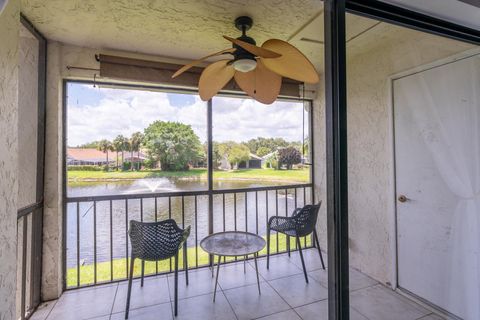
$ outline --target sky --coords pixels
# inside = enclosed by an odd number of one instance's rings
[[[94,87],[90,84],[69,83],[67,93],[67,120],[68,124],[67,139],[67,146],[76,146],[89,142],[104,139],[113,140],[116,136],[121,134],[128,137],[133,133],[138,131],[143,132],[148,125],[156,120],[181,122],[190,125],[199,137],[201,142],[205,142],[207,134],[206,117],[207,104],[196,95],[146,91],[131,89],[105,88]],[[302,103],[294,102],[277,101],[271,105],[264,105],[251,99],[224,97],[214,97],[213,102],[213,141],[232,141],[240,142],[259,137],[281,137],[288,141],[302,141]],[[306,135],[309,127],[305,127]]]

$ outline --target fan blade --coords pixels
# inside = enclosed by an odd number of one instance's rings
[[[195,60],[185,65],[175,72],[172,76],[172,78],[175,78],[189,69],[199,64],[203,61],[211,57],[228,53],[233,53],[235,50],[235,48],[228,48],[212,54],[203,57],[197,60]]]
[[[210,99],[228,83],[234,75],[235,71],[232,65],[228,65],[226,64],[232,60],[221,60],[211,64],[205,68],[200,77],[199,82],[199,92],[200,96],[203,101],[207,101]]]
[[[277,58],[281,56],[282,55],[278,53],[264,48],[259,47],[243,41],[226,36],[223,36],[225,39],[237,45],[247,51],[255,55],[256,56],[264,58]]]
[[[299,50],[287,42],[276,39],[271,39],[262,44],[262,48],[273,50],[282,54],[281,57],[274,59],[264,59],[262,60],[266,67],[272,71],[285,77],[308,83],[318,83],[319,78],[314,66]]]
[[[260,59],[258,59],[256,68],[254,70],[245,73],[237,71],[234,76],[236,82],[242,90],[246,92],[249,96],[262,103],[266,104],[270,104],[274,102],[279,94],[281,89],[282,77],[266,68]]]

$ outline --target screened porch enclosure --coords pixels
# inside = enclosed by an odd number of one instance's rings
[[[128,239],[129,220],[149,222],[173,219],[183,228],[191,226],[191,234],[187,241],[188,268],[198,268],[212,265],[211,257],[199,247],[200,241],[210,234],[225,231],[246,231],[265,237],[268,219],[273,216],[289,216],[297,208],[313,203],[313,157],[311,100],[283,99],[269,106],[262,105],[235,95],[216,97],[207,103],[201,102],[193,91],[123,84],[65,81],[66,145],[78,153],[91,145],[81,143],[89,140],[100,140],[102,134],[118,135],[122,124],[141,130],[161,121],[173,121],[188,125],[203,143],[204,157],[191,162],[189,170],[169,171],[152,161],[153,168],[137,168],[131,173],[123,168],[132,153],[124,148],[102,154],[110,158],[109,172],[79,170],[101,170],[95,166],[79,166],[68,163],[65,168],[65,260],[65,290],[123,280],[128,277],[131,245]],[[249,157],[257,150],[266,154],[263,158],[256,155],[259,167],[237,169],[234,163],[225,169],[224,162],[239,161],[227,158],[226,148],[243,144],[251,148]],[[266,165],[277,158],[277,148],[293,143],[302,156],[293,170]],[[275,234],[272,239],[270,252],[274,254],[298,249],[296,241],[282,234]],[[145,264],[147,276],[172,272],[173,260]],[[94,117],[102,118],[108,115],[109,120],[83,124],[82,119]],[[270,117],[272,122],[269,126],[259,125],[258,119]],[[300,242],[305,247],[314,246],[309,235]],[[133,97],[133,100],[115,100],[117,96]],[[151,156],[146,146],[142,151],[146,158]],[[112,113],[111,105],[119,105],[117,113]],[[257,147],[266,143],[272,145],[271,149]],[[287,121],[281,120],[284,114],[293,119]],[[141,273],[137,265],[135,277]],[[261,257],[267,253],[265,249],[260,252]],[[186,145],[194,150],[197,145]],[[179,265],[183,265],[183,254]],[[236,120],[237,126],[231,126]]]

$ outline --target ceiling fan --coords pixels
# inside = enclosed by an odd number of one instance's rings
[[[242,32],[241,36],[235,39],[227,36],[223,37],[232,43],[232,47],[206,56],[185,65],[173,74],[172,79],[205,60],[211,57],[228,54],[233,56],[233,59],[225,59],[214,62],[205,68],[200,77],[198,86],[201,99],[205,101],[209,100],[233,78],[240,88],[257,101],[267,104],[274,103],[281,90],[282,76],[306,83],[316,83],[320,80],[317,73],[311,62],[296,48],[287,42],[277,39],[269,39],[260,46],[256,46],[255,40],[245,34],[253,25],[252,19],[246,16],[242,16],[235,19],[235,27]]]

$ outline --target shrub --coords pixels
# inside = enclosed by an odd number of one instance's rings
[[[279,169],[278,154],[278,152],[275,152],[266,159],[265,164],[267,168],[272,168],[276,170]]]
[[[278,159],[281,165],[286,165],[286,166],[288,170],[292,169],[292,166],[301,162],[301,154],[299,150],[293,147],[287,147],[278,150]]]
[[[125,161],[124,163],[123,161],[122,170],[123,171],[127,171],[131,169],[131,162],[127,161]]]
[[[153,169],[155,167],[156,163],[154,160],[150,159],[145,159],[143,164],[145,168],[149,169]]]
[[[100,171],[104,170],[104,168],[103,166],[93,165],[68,165],[67,167],[67,171]]]

